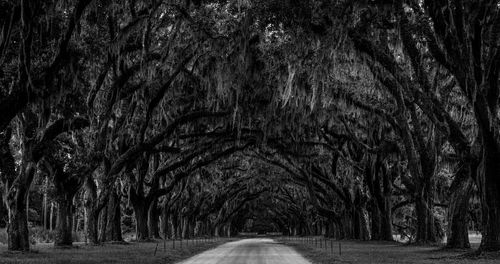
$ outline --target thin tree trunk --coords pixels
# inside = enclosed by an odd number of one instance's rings
[[[73,232],[76,233],[79,231],[80,225],[80,221],[78,209],[76,207],[76,209],[73,215]]]
[[[103,242],[108,241],[107,235],[107,231],[109,227],[107,226],[108,220],[108,208],[109,202],[108,200],[108,204],[100,211],[98,223],[98,238],[100,242]]]
[[[188,232],[187,234],[188,230],[188,222],[186,218],[184,217],[181,218],[182,227],[181,236],[183,239],[187,238]]]
[[[53,224],[54,208],[54,204],[55,203],[51,202],[50,214],[49,219],[49,230],[51,230],[52,232],[53,228]]]
[[[215,226],[214,236],[217,237],[219,237],[219,232],[220,228],[218,224],[217,226]]]
[[[177,227],[178,226],[177,221],[175,214],[171,214],[170,217],[171,233],[171,237],[174,238],[178,238]]]
[[[47,195],[48,189],[48,177],[46,177],[45,180],[45,187],[43,197],[43,225],[44,229],[48,229],[47,222],[47,215],[48,217],[47,211],[48,207],[47,205],[48,199]]]

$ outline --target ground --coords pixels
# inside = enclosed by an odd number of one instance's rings
[[[477,239],[471,238],[473,250],[445,250],[440,246],[416,246],[403,244],[394,242],[354,241],[322,240],[312,238],[294,239],[285,238],[280,240],[285,244],[294,248],[313,263],[318,264],[344,263],[369,264],[373,264],[377,263],[384,264],[398,263],[413,264],[457,263],[470,264],[496,264],[500,263],[500,254],[493,254],[478,258],[474,258],[469,256],[480,243]]]
[[[220,239],[219,240],[191,240],[182,242],[182,249],[179,241],[176,241],[174,249],[171,241],[167,241],[164,248],[163,241],[138,243],[118,244],[106,244],[102,246],[87,246],[83,244],[76,244],[76,247],[67,249],[54,248],[53,244],[37,244],[32,247],[34,252],[28,253],[8,253],[6,245],[0,244],[0,263],[17,264],[71,264],[110,263],[131,263],[149,263],[154,263],[163,264],[174,263],[229,241]]]
[[[275,238],[274,241],[267,239],[250,240],[251,243],[235,243],[227,244],[219,248],[219,253],[215,254],[213,250],[197,257],[188,259],[192,256],[230,241],[231,240],[205,241],[183,241],[182,249],[177,240],[174,250],[171,240],[164,245],[162,241],[143,243],[130,243],[125,245],[109,244],[102,246],[86,246],[80,243],[76,248],[66,249],[56,249],[50,244],[38,244],[33,247],[35,253],[22,254],[18,253],[7,253],[5,245],[0,245],[0,263],[28,263],[32,264],[59,263],[67,264],[78,263],[156,263],[160,264],[175,263],[188,258],[185,263],[212,263],[217,255],[223,258],[237,259],[239,263],[259,263],[256,259],[267,259],[267,263],[277,264],[272,259],[282,259],[297,254],[289,248],[294,248],[313,264],[333,263],[354,263],[358,264],[371,263],[398,263],[429,264],[440,263],[495,264],[500,263],[500,254],[474,259],[463,255],[473,251],[451,251],[443,250],[438,246],[409,246],[401,243],[324,240],[319,238]],[[478,247],[478,241],[473,241],[473,247]],[[253,254],[268,256],[262,257],[248,256]],[[226,250],[229,249],[240,248],[238,251]],[[338,250],[340,244],[341,256]],[[218,254],[224,251],[228,254]]]

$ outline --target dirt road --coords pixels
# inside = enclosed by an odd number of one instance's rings
[[[227,243],[216,248],[205,252],[180,263],[181,264],[312,264],[293,249],[278,243],[271,239],[265,238],[261,239],[246,239],[233,242]]]

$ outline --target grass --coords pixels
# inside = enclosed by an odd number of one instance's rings
[[[56,248],[51,244],[37,244],[32,247],[33,252],[25,253],[12,253],[7,251],[6,245],[0,244],[0,263],[17,264],[71,264],[76,263],[80,264],[95,263],[153,263],[164,264],[173,263],[185,259],[229,241],[229,240],[220,239],[218,240],[195,240],[183,241],[181,249],[179,241],[176,241],[174,249],[171,241],[167,241],[164,248],[163,241],[140,243],[116,244],[105,244],[101,246],[88,246],[77,242],[75,247],[67,249]]]
[[[322,247],[320,249],[320,243],[312,241],[281,239],[281,242],[294,248],[313,263],[318,264],[344,263],[369,264],[381,263],[388,264],[394,263],[417,264],[451,263],[492,264],[496,264],[500,263],[500,255],[497,254],[479,258],[463,257],[468,253],[474,250],[445,250],[437,246],[412,246],[394,242],[379,242],[371,241],[367,242],[357,241],[344,241],[328,240],[325,248],[325,242],[321,243]],[[339,243],[341,246],[341,256],[339,253]],[[477,247],[477,243],[472,246]]]
[[[163,264],[174,263],[230,241],[229,239],[222,239],[217,241],[192,240],[184,241],[181,248],[178,240],[176,241],[174,250],[172,241],[167,241],[164,248],[163,241],[140,243],[116,244],[106,244],[102,246],[87,246],[81,243],[76,243],[76,247],[68,249],[54,248],[53,244],[37,244],[32,247],[33,252],[27,253],[8,253],[5,245],[0,244],[0,263],[40,264],[105,263],[154,263]],[[456,251],[444,250],[437,246],[410,246],[395,242],[377,242],[345,241],[327,240],[327,242],[297,240],[283,239],[278,240],[296,249],[305,257],[315,264],[348,263],[357,263],[361,264],[370,263],[400,263],[417,264],[450,263],[495,264],[500,263],[500,254],[484,256],[477,258],[470,256],[465,256],[473,250],[460,250]],[[477,248],[479,240],[471,240],[473,248]],[[342,256],[339,253],[339,243],[341,247]]]

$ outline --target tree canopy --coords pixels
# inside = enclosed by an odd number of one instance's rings
[[[71,245],[73,232],[82,232],[90,243],[124,240],[122,234],[133,231],[137,240],[213,235],[233,235],[243,231],[278,232],[293,235],[319,234],[332,237],[368,240],[402,240],[419,243],[435,243],[445,239],[449,248],[469,248],[468,231],[474,228],[482,233],[481,251],[500,251],[500,118],[499,113],[500,33],[500,1],[488,0],[455,1],[433,0],[375,1],[355,0],[237,0],[16,1],[0,0],[0,171],[2,198],[0,225],[7,225],[9,250],[29,250],[29,223],[56,230],[55,245]],[[48,214],[49,203],[57,212]]]

